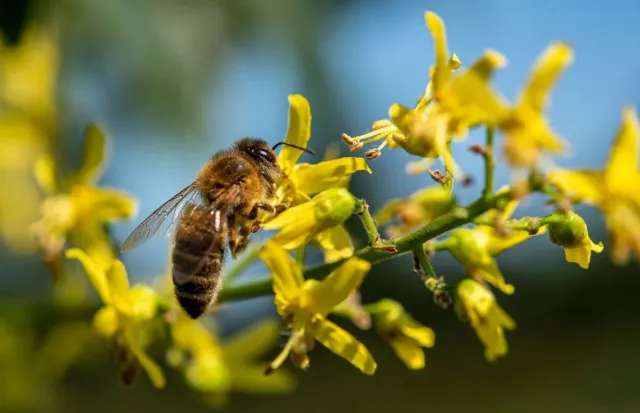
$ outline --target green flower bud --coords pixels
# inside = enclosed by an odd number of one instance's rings
[[[549,235],[550,241],[559,246],[566,248],[572,248],[577,247],[586,243],[590,243],[587,227],[585,222],[579,215],[572,211],[569,211],[565,213],[557,212],[552,215],[551,221],[548,225]]]
[[[340,224],[356,213],[358,201],[346,188],[333,188],[325,191],[314,197],[311,202],[315,205],[315,212],[318,219],[324,221],[324,226],[327,228]]]
[[[473,266],[480,266],[491,261],[491,257],[489,253],[487,243],[489,238],[468,228],[461,228],[452,232],[450,239],[455,242],[454,246],[450,249],[451,254],[466,267]]]

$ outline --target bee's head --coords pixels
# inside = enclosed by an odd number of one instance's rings
[[[273,182],[282,177],[282,171],[278,163],[276,154],[269,144],[265,140],[257,138],[245,138],[238,140],[235,144],[235,149],[247,155],[256,162],[259,167],[262,174],[269,181]]]

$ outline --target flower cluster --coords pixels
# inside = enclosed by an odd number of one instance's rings
[[[70,271],[71,260],[77,260],[102,304],[94,315],[92,331],[112,345],[122,383],[133,384],[141,368],[155,387],[166,386],[162,364],[153,352],[164,345],[165,364],[178,370],[192,389],[212,404],[224,402],[231,390],[254,392],[288,392],[294,385],[291,373],[281,368],[289,358],[295,367],[309,369],[316,341],[368,376],[377,371],[376,358],[359,339],[336,322],[336,316],[350,320],[360,329],[374,329],[409,369],[425,368],[425,349],[435,346],[435,332],[408,313],[402,303],[386,298],[369,303],[359,290],[375,262],[412,253],[415,266],[437,305],[452,312],[475,330],[487,360],[494,361],[508,352],[505,330],[513,330],[517,323],[498,305],[498,294],[515,294],[515,283],[502,273],[496,256],[533,238],[546,234],[552,243],[564,249],[565,260],[588,270],[593,253],[602,253],[604,245],[591,239],[585,221],[572,208],[581,203],[594,205],[604,214],[609,233],[608,248],[616,265],[640,258],[640,171],[638,167],[638,120],[632,107],[622,110],[622,123],[604,170],[545,170],[545,160],[566,150],[568,145],[551,127],[545,115],[552,88],[573,59],[572,49],[563,42],[552,43],[539,57],[514,104],[492,85],[492,73],[506,66],[506,57],[490,49],[467,67],[448,48],[444,23],[433,11],[425,14],[426,25],[433,38],[435,54],[426,87],[415,105],[390,104],[387,118],[373,122],[372,131],[354,137],[344,134],[342,139],[353,153],[373,142],[380,142],[361,157],[328,156],[318,163],[299,163],[311,137],[311,107],[303,95],[289,95],[289,119],[284,146],[276,159],[284,175],[276,184],[273,201],[288,207],[282,213],[262,218],[255,230],[270,231],[267,241],[245,251],[224,273],[227,277],[219,302],[272,293],[280,324],[272,319],[261,321],[225,341],[218,338],[209,316],[196,320],[185,315],[172,294],[142,283],[131,286],[126,268],[116,254],[108,225],[134,216],[137,202],[127,193],[99,186],[100,174],[106,166],[109,141],[103,129],[93,122],[86,129],[81,162],[73,172],[64,173],[46,138],[55,126],[55,105],[51,104],[52,72],[42,68],[53,63],[56,55],[37,30],[29,35],[19,50],[2,52],[0,80],[2,102],[13,108],[11,112],[0,111],[0,137],[20,135],[29,147],[30,158],[12,157],[17,141],[3,142],[1,169],[19,175],[30,169],[45,198],[31,197],[40,207],[40,217],[32,222],[30,233],[59,281]],[[421,159],[410,166],[409,173],[429,172],[435,183],[400,199],[391,199],[372,215],[366,202],[349,191],[350,177],[357,172],[373,173],[367,163],[379,157],[385,148],[400,148]],[[486,129],[486,143],[474,143],[470,149],[484,159],[485,171],[483,195],[467,206],[458,204],[453,183],[467,178],[452,152],[474,128]],[[0,197],[0,236],[12,246],[27,245],[16,237],[17,213]],[[547,216],[513,218],[520,203],[534,193],[545,195],[552,210]],[[438,275],[432,264],[432,256],[446,251],[463,267],[463,279],[455,282]],[[494,191],[495,139],[501,139],[502,155],[513,174],[512,185]],[[271,275],[268,279],[237,285],[231,283],[249,265],[260,259]],[[353,216],[360,217],[369,244],[358,250],[344,224]],[[271,362],[259,361],[274,347],[280,329],[289,335]],[[309,268],[306,252],[313,247],[324,252],[323,262]],[[437,158],[442,160],[445,172],[430,169]],[[19,75],[28,74],[38,82],[25,82]]]

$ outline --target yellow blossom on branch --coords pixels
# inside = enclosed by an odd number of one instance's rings
[[[165,384],[165,378],[160,368],[144,351],[148,339],[150,323],[157,314],[158,297],[154,291],[148,287],[139,284],[130,289],[126,269],[120,260],[114,260],[109,268],[103,269],[88,255],[80,249],[68,249],[66,253],[67,258],[76,259],[80,261],[91,283],[98,294],[104,305],[94,316],[94,327],[102,335],[112,340],[115,345],[115,349],[121,380],[128,385],[132,384],[137,375],[138,365],[143,367],[155,387],[162,388]]]
[[[55,109],[56,87],[58,75],[58,50],[54,33],[43,25],[31,23],[27,26],[20,36],[19,43],[15,46],[7,44],[0,37],[0,189],[0,240],[13,250],[20,252],[32,252],[35,247],[33,238],[26,229],[38,218],[38,208],[40,196],[32,175],[33,166],[38,158],[51,147],[57,113]]]
[[[544,113],[549,101],[548,95],[560,75],[573,62],[573,51],[566,43],[554,43],[547,48],[537,60],[525,87],[513,109],[501,121],[499,126],[505,134],[504,150],[507,161],[511,166],[533,168],[537,163],[541,154],[545,152],[552,153],[558,153],[564,150],[566,145],[549,126]]]
[[[569,262],[576,263],[585,270],[589,267],[592,252],[600,253],[604,248],[602,242],[596,244],[590,239],[585,221],[573,211],[564,212],[557,212],[547,219],[550,240],[555,244],[564,248],[566,260]]]
[[[496,125],[508,109],[501,98],[492,91],[489,82],[494,71],[505,65],[506,59],[496,51],[489,50],[468,69],[456,76],[451,73],[461,65],[456,55],[449,57],[444,24],[438,15],[432,12],[426,12],[425,20],[434,40],[435,56],[435,65],[432,71],[432,78],[425,93],[413,109],[397,103],[392,104],[389,110],[389,121],[379,121],[374,124],[374,132],[354,138],[347,136],[342,137],[354,151],[363,145],[362,144],[384,139],[383,143],[376,150],[376,157],[384,146],[388,144],[392,147],[401,147],[408,153],[425,158],[441,158],[449,175],[460,175],[461,171],[451,155],[450,144],[455,136],[465,138],[468,129],[482,123]]]
[[[106,163],[107,155],[107,139],[102,130],[95,124],[90,124],[86,130],[82,160],[80,166],[63,185],[57,185],[55,175],[53,158],[46,156],[36,164],[35,173],[41,187],[48,195],[41,205],[42,217],[32,228],[47,262],[55,266],[67,240],[70,239],[74,246],[84,250],[103,271],[110,265],[114,257],[113,247],[106,231],[105,224],[132,217],[137,209],[137,204],[130,196],[119,190],[98,187],[96,184]]]
[[[0,101],[11,110],[26,114],[39,127],[49,133],[53,132],[57,111],[55,107],[56,89],[58,79],[59,57],[59,51],[53,31],[45,26],[34,24],[26,28],[17,46],[10,46],[0,41]]]
[[[278,162],[284,173],[285,177],[278,184],[277,194],[280,201],[294,205],[308,201],[311,196],[328,189],[342,186],[345,178],[359,171],[371,172],[364,159],[352,157],[341,158],[323,161],[316,164],[297,163],[303,152],[295,147],[284,146],[278,157]],[[311,136],[311,111],[307,99],[300,95],[289,95],[289,123],[285,142],[305,149]]]
[[[26,114],[13,111],[0,111],[0,189],[0,240],[14,251],[23,252],[33,252],[36,246],[33,237],[27,229],[39,216],[39,205],[41,196],[33,177],[33,166],[47,149],[48,145],[48,137],[44,131],[31,121]]]
[[[412,318],[405,310],[401,304],[393,300],[388,299],[384,299],[375,303],[369,304],[364,307],[373,316],[375,328],[382,337],[389,343],[396,354],[404,363],[410,369],[415,370],[424,368],[425,364],[425,360],[423,348],[431,348],[435,343],[435,335],[432,329],[421,324]]]
[[[514,293],[514,287],[506,282],[494,257],[536,235],[542,235],[545,231],[545,227],[540,228],[534,236],[527,230],[510,230],[505,234],[498,227],[512,215],[518,205],[517,201],[510,201],[501,213],[495,210],[486,213],[483,217],[496,223],[492,225],[477,225],[473,229],[465,228],[455,229],[443,243],[449,251],[465,268],[471,278],[487,281],[506,294]]]
[[[507,354],[508,348],[504,333],[504,329],[510,330],[515,329],[516,324],[509,316],[497,303],[493,294],[485,287],[473,280],[469,279],[465,279],[459,283],[457,290],[457,299],[455,305],[456,312],[461,320],[469,322],[476,332],[478,337],[485,347],[485,358],[489,361],[494,361],[499,357]]]
[[[284,249],[272,241],[267,241],[260,255],[272,274],[276,308],[278,312],[291,327],[291,335],[282,351],[270,364],[268,372],[273,371],[282,365],[289,354],[297,366],[306,370],[310,363],[308,355],[317,340],[334,353],[344,358],[365,374],[372,375],[376,369],[376,363],[366,347],[348,333],[326,318],[330,311],[347,298],[360,284],[370,269],[370,263],[355,257],[348,259],[335,271],[322,281],[310,280],[304,281],[300,268]]]
[[[273,347],[278,337],[278,324],[271,320],[262,322],[243,331],[221,344],[217,338],[201,321],[193,320],[181,313],[176,312],[175,319],[170,321],[171,336],[173,343],[167,354],[168,361],[173,366],[182,370],[190,386],[203,393],[208,400],[224,400],[226,394],[233,390],[251,393],[282,393],[290,391],[294,385],[293,377],[287,372],[282,370],[268,376],[264,376],[264,366],[255,359]]]
[[[622,124],[615,139],[605,168],[601,171],[584,169],[575,171],[567,170],[559,170],[549,174],[550,180],[575,201],[581,202],[597,206],[604,214],[608,230],[608,235],[613,259],[616,264],[623,264],[628,262],[632,254],[640,261],[640,174],[638,160],[638,142],[640,131],[637,117],[633,108],[627,107],[622,111]]]

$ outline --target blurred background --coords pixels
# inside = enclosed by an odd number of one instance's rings
[[[640,106],[640,54],[636,53],[640,32],[636,18],[640,4],[630,1],[585,2],[581,1],[435,0],[188,0],[34,1],[0,1],[0,27],[4,36],[3,54],[24,43],[32,27],[46,27],[51,44],[32,54],[41,60],[29,91],[50,96],[52,104],[37,109],[43,123],[57,125],[56,141],[43,142],[34,137],[15,142],[6,134],[0,135],[0,184],[0,215],[19,208],[0,248],[0,367],[0,385],[24,403],[0,403],[0,411],[70,412],[207,411],[212,409],[168,370],[168,388],[155,391],[144,378],[132,390],[120,388],[105,343],[97,343],[95,352],[53,381],[33,373],[46,358],[30,358],[29,349],[40,346],[44,334],[62,321],[88,327],[95,307],[69,313],[55,304],[51,276],[21,229],[38,218],[39,194],[29,176],[34,157],[48,144],[63,152],[71,168],[78,162],[84,126],[94,120],[104,126],[111,139],[111,160],[100,184],[125,190],[140,199],[139,217],[111,228],[119,244],[139,221],[189,182],[212,153],[243,136],[260,136],[273,143],[283,138],[287,128],[288,94],[301,93],[309,99],[313,115],[311,148],[320,153],[336,143],[344,156],[348,151],[339,139],[342,132],[357,135],[369,130],[373,121],[385,117],[390,103],[413,104],[425,87],[433,57],[432,41],[422,19],[425,9],[436,11],[446,22],[450,49],[468,64],[489,47],[506,54],[510,64],[496,75],[495,84],[511,100],[518,94],[536,56],[553,40],[566,40],[575,48],[576,60],[556,87],[548,115],[552,126],[572,143],[571,154],[556,161],[566,167],[602,167],[619,122],[622,105]],[[408,259],[376,264],[362,290],[365,303],[387,296],[399,300],[415,318],[436,330],[436,347],[427,351],[427,368],[417,372],[408,371],[374,332],[356,333],[375,355],[380,368],[374,377],[365,377],[342,360],[318,347],[312,354],[312,368],[298,374],[298,388],[292,395],[256,396],[233,394],[223,411],[298,412],[427,412],[640,412],[639,266],[613,267],[606,254],[594,255],[588,272],[565,262],[563,251],[549,242],[545,235],[516,248],[498,258],[506,278],[516,286],[516,295],[497,299],[519,324],[517,330],[508,334],[510,354],[493,365],[484,360],[482,348],[470,326],[459,323],[453,312],[436,308]],[[374,211],[390,198],[403,197],[432,183],[427,175],[407,177],[403,166],[413,158],[401,151],[389,151],[370,163],[374,175],[354,175],[351,188],[356,196],[366,198]],[[133,281],[155,282],[167,265],[167,240],[160,237],[123,258]],[[270,296],[227,306],[215,317],[223,336],[274,312]],[[467,152],[470,142],[481,142],[481,131],[453,149],[465,172],[482,179],[482,159]],[[579,206],[595,242],[606,240],[602,218],[590,208]],[[452,279],[463,276],[463,268],[443,253],[435,257],[436,271]],[[518,210],[519,215],[541,215],[550,211],[535,197]],[[480,183],[459,190],[460,201],[467,204],[481,193]],[[349,222],[356,243],[363,246],[366,237],[357,222]],[[508,171],[499,166],[497,185],[509,183]],[[7,187],[20,183],[20,197],[8,196]]]

